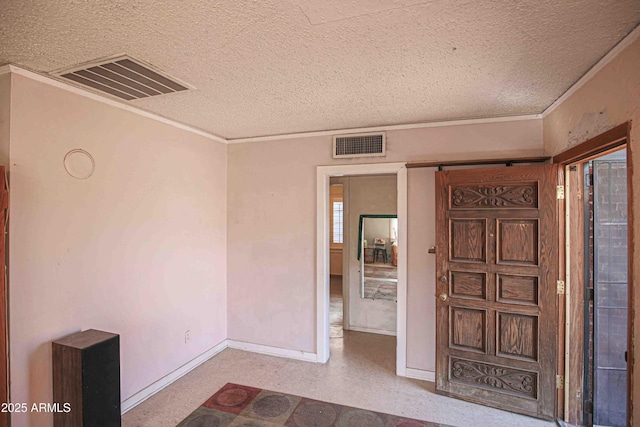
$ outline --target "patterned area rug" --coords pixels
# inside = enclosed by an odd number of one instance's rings
[[[389,266],[369,265],[365,264],[364,279],[364,298],[375,299],[379,299],[393,301],[397,301],[397,268]]]
[[[446,425],[411,419],[314,400],[257,388],[228,383],[223,387],[178,425],[180,427],[273,427],[281,426],[296,427],[421,427],[427,426],[434,427]]]
[[[383,279],[397,279],[398,274],[397,272],[397,268],[390,265],[377,265],[365,264],[365,276]]]

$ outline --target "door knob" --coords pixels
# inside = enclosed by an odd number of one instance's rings
[[[446,293],[442,293],[439,295],[439,299],[443,302],[445,302],[447,300],[448,296]]]
[[[440,281],[443,283],[447,283],[447,277],[444,275],[440,277]]]

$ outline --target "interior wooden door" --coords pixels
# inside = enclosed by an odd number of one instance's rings
[[[436,389],[438,393],[540,418],[553,419],[555,411],[555,366],[556,355],[555,322],[557,306],[557,225],[555,185],[556,169],[552,164],[436,172],[437,269],[436,288],[437,308]]]

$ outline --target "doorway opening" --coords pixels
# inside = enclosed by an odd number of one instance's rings
[[[631,183],[632,169],[629,139],[630,123],[624,123],[594,138],[555,156],[552,161],[559,165],[559,190],[565,189],[558,206],[565,220],[560,222],[561,252],[561,270],[558,292],[563,308],[560,312],[559,324],[565,326],[558,331],[560,352],[564,365],[557,368],[563,377],[563,387],[558,396],[558,416],[572,424],[589,425],[623,426],[629,423],[633,381],[633,349],[630,345],[633,332],[633,317],[634,291],[630,284],[633,268],[629,260],[633,259],[632,231],[633,217]]]
[[[331,309],[330,240],[330,196],[331,178],[340,177],[360,178],[365,175],[390,175],[394,177],[394,198],[398,222],[397,227],[398,244],[397,251],[397,303],[392,303],[395,320],[395,330],[389,335],[396,335],[396,365],[395,370],[396,374],[402,376],[406,375],[406,272],[407,268],[406,253],[407,174],[405,163],[382,163],[378,164],[323,166],[317,167],[317,204],[318,208],[317,225],[317,362],[326,363],[330,355],[330,325],[335,322],[331,321]],[[349,292],[343,292],[344,305],[348,304],[350,299],[361,299],[357,287],[352,287],[348,277],[354,274],[346,274],[348,263],[346,259],[351,255],[356,256],[357,242],[357,218],[351,222],[355,223],[353,227],[349,226],[348,203],[344,204],[344,232],[354,234],[353,238],[347,239],[343,242],[343,281],[348,282],[342,289],[349,289]],[[345,309],[344,322],[350,321],[354,314]],[[355,295],[350,295],[352,289],[356,290]],[[357,264],[354,273],[359,274]],[[358,279],[354,277],[353,282],[358,283]],[[347,198],[347,189],[343,197]]]
[[[585,336],[584,361],[584,420],[586,425],[626,426],[627,375],[628,293],[628,223],[626,150],[618,151],[598,157],[582,164],[584,204],[585,259],[584,280],[585,288],[584,317]]]
[[[331,226],[329,231],[330,247],[330,334],[332,350],[341,351],[351,348],[355,338],[354,332],[397,336],[397,266],[392,265],[392,254],[397,252],[397,224],[397,176],[393,174],[366,175],[335,177],[331,178],[329,220]],[[387,338],[382,340],[395,352],[396,342]],[[337,189],[342,189],[342,198],[338,202]],[[376,335],[367,338],[375,341]],[[368,239],[370,245],[364,247]]]
[[[344,214],[344,185],[339,178],[332,178],[330,182],[329,209],[330,257],[329,261],[330,279],[330,339],[336,339],[343,338],[343,329],[345,325],[343,289],[343,251],[345,227]]]

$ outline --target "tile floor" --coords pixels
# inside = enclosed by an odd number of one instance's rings
[[[337,333],[337,318],[332,318],[331,357],[327,364],[317,364],[251,353],[238,350],[226,349],[174,383],[125,414],[122,420],[122,427],[174,427],[227,382],[231,382],[402,416],[459,426],[554,426],[555,424],[437,395],[433,383],[395,376],[395,337],[347,331]],[[338,295],[334,294],[334,310],[338,311]]]

